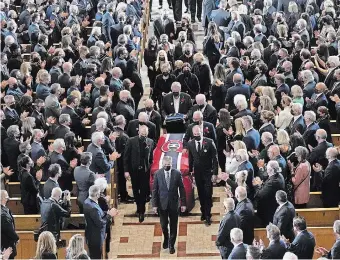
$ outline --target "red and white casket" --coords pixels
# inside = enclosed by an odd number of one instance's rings
[[[182,154],[183,146],[183,141],[184,133],[171,133],[162,135],[159,139],[156,147],[154,150],[153,163],[151,167],[150,176],[150,190],[152,190],[153,183],[154,179],[154,175],[156,171],[162,168],[162,161],[164,156],[172,156],[172,168],[180,171],[181,172],[186,195],[187,212],[191,211],[195,204],[194,195],[194,190],[191,177],[189,175],[189,163],[188,154]]]

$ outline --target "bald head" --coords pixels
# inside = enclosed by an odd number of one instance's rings
[[[148,121],[148,116],[146,112],[140,112],[138,116],[138,121],[143,123],[147,123]]]
[[[72,64],[69,62],[65,62],[63,65],[63,69],[64,73],[70,73],[72,69]]]
[[[197,105],[202,106],[200,105],[205,105],[206,103],[206,98],[204,94],[197,94],[195,98]]]
[[[238,186],[235,191],[235,196],[238,201],[239,202],[245,199],[246,197],[247,199],[247,192],[246,188],[242,186]]]
[[[317,83],[315,87],[315,93],[319,94],[320,93],[324,93],[327,89],[326,85],[324,83],[320,82],[321,83]]]
[[[326,151],[326,158],[330,161],[336,159],[337,159],[337,157],[339,154],[338,150],[336,149],[338,148],[330,147],[332,148],[328,148]]]
[[[153,100],[149,98],[150,99],[146,99],[145,104],[144,102],[146,110],[148,111],[153,109],[154,105],[154,104]]]
[[[242,82],[242,75],[238,73],[236,73],[235,75],[234,73],[233,80],[234,84],[241,84]]]
[[[315,137],[318,142],[319,143],[324,142],[327,138],[327,132],[323,129],[318,129],[315,134]]]
[[[17,84],[17,79],[13,77],[11,77],[7,80],[9,87],[11,87],[15,84]]]

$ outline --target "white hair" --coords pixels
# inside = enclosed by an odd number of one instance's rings
[[[333,63],[335,67],[338,67],[340,64],[339,57],[337,56],[329,56],[328,61],[327,59],[328,63]]]
[[[230,232],[230,236],[231,240],[235,243],[239,243],[243,242],[243,231],[241,229],[237,228],[233,228]]]
[[[286,252],[283,257],[283,260],[298,260],[298,258],[294,253],[290,252]]]
[[[100,139],[101,141],[104,137],[104,133],[102,132],[94,132],[91,137],[91,140],[93,144],[97,144]]]
[[[59,138],[57,139],[55,139],[52,146],[54,151],[58,150],[60,148],[65,148],[66,146],[64,140],[65,139]]]
[[[102,191],[103,193],[104,189],[105,191],[108,185],[106,178],[102,177],[104,178],[97,178],[94,183],[96,186],[100,187],[101,193]]]
[[[246,149],[239,149],[238,151],[237,149],[236,155],[240,156],[242,161],[247,161],[249,160],[249,156]]]
[[[235,209],[235,203],[233,198],[227,198],[225,199],[224,200],[224,206],[226,207],[227,211],[230,211]]]
[[[98,129],[105,128],[107,123],[106,119],[104,118],[97,118],[95,124],[96,125],[96,129]]]

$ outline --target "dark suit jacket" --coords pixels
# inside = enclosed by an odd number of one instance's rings
[[[76,136],[80,136],[80,137],[84,138],[84,134],[85,128],[83,124],[82,123],[82,118],[77,114],[75,110],[68,106],[67,106],[62,109],[61,114],[69,114],[72,122],[70,127],[72,132],[74,132]]]
[[[83,204],[89,195],[89,189],[93,184],[94,186],[95,178],[95,174],[87,167],[82,165],[77,167],[76,167],[74,171],[74,178],[76,182],[78,190],[78,195],[77,199],[79,203]]]
[[[72,184],[73,174],[73,170],[65,159],[63,155],[56,152],[52,152],[50,156],[50,158],[51,164],[56,163],[60,165],[62,171],[62,175],[58,180],[60,187],[63,190],[67,189],[70,191],[71,191],[73,187]]]
[[[332,247],[329,253],[328,254],[327,258],[330,259],[340,259],[340,239],[337,239],[333,246]]]
[[[339,205],[340,199],[340,185],[339,187],[340,181],[340,161],[337,159],[329,163],[323,175],[321,189],[322,193],[321,197],[323,201],[324,207],[336,207]]]
[[[305,230],[298,234],[297,234],[293,242],[289,245],[287,249],[291,252],[295,254],[300,259],[311,259],[313,258],[315,243],[315,239],[312,233],[311,233],[306,230]]]
[[[242,140],[246,145],[246,146],[249,151],[253,150],[257,150],[260,144],[260,135],[258,131],[253,128],[249,130],[243,138],[243,140]]]
[[[235,247],[234,247],[229,256],[228,259],[247,259],[246,256],[247,249],[247,245],[243,243],[241,244],[240,244]]]
[[[210,180],[212,175],[212,174],[217,175],[218,171],[218,166],[217,151],[213,140],[209,138],[203,137],[201,149],[200,153],[197,151],[196,144],[194,139],[188,142],[187,147],[189,154],[189,172],[194,172],[196,176],[200,176],[205,179]]]
[[[127,131],[127,135],[130,137],[138,136],[139,132],[139,120],[137,119],[133,119],[135,120],[131,120],[128,124]],[[155,143],[157,142],[156,133],[156,128],[155,124],[149,121],[146,124],[149,130],[148,137],[148,138],[152,139]]]
[[[65,92],[66,91],[71,87],[71,76],[66,73],[64,73],[58,77],[58,83],[62,86],[60,87],[65,88]]]
[[[273,217],[277,207],[277,203],[275,197],[276,192],[279,190],[284,190],[285,186],[285,182],[283,177],[279,172],[269,177],[264,183],[261,187],[255,185],[256,192],[254,198],[257,202],[258,206],[257,211],[258,216],[262,219],[264,225],[266,225],[273,220]]]
[[[159,112],[155,110],[153,110],[150,115],[149,118],[150,122],[152,122],[156,127],[156,137],[157,141],[160,135],[160,131],[162,123],[162,121],[161,116]],[[140,112],[144,112],[148,113],[145,108],[140,108],[142,109],[138,109],[135,114],[135,119],[137,119]]]
[[[326,141],[323,142],[319,143],[312,151],[309,155],[309,156],[308,160],[311,165],[313,165],[316,163],[318,163],[322,165],[325,170],[328,164],[328,161],[325,156],[326,150],[331,147],[333,147],[333,144],[329,143]]]
[[[236,108],[234,104],[234,99],[235,95],[239,94],[243,94],[246,98],[248,101],[249,99],[251,94],[251,90],[249,86],[245,84],[237,84],[239,85],[235,85],[227,90],[226,98],[225,99],[225,104],[228,105],[229,105],[228,110],[230,111]]]
[[[179,113],[186,115],[187,115],[192,108],[192,101],[190,95],[189,95],[185,93],[181,92],[179,98],[180,100],[178,112]],[[162,115],[164,118],[168,115],[176,113],[175,112],[175,111],[173,99],[173,93],[170,93],[165,96],[164,97],[162,104]]]
[[[61,125],[57,127],[54,133],[54,139],[56,139],[60,138],[64,139],[65,135],[70,132],[71,132],[70,128],[63,125]]]
[[[215,108],[211,105],[207,103],[207,104],[203,112],[203,120],[210,123],[214,126],[216,126],[217,118],[217,112]],[[196,103],[192,108],[191,110],[190,117],[192,123],[192,117],[194,112],[197,111],[202,111]]]
[[[230,248],[233,248],[233,244],[231,243],[230,232],[233,228],[239,228],[240,226],[240,221],[241,223],[240,216],[234,211],[229,211],[227,214],[226,213],[220,223],[217,237],[216,242],[216,246],[222,246]]]
[[[163,19],[160,17],[154,21],[154,34],[159,40],[160,36],[160,35],[164,34],[168,35],[169,39],[169,42],[173,43],[171,42],[174,40],[175,32],[175,25],[173,20],[169,18],[166,19],[164,23],[163,23]],[[170,35],[172,32],[173,36],[171,37]],[[163,25],[164,24],[164,27]]]
[[[294,237],[295,237],[293,229],[293,218],[295,217],[296,213],[295,214],[295,209],[292,203],[288,201],[286,204],[285,204],[280,208],[278,207],[274,215],[273,220],[273,224],[277,226],[280,230],[282,235],[286,236],[285,237],[291,241],[293,241]]]
[[[35,128],[40,129],[46,130],[48,129],[48,125],[47,127],[45,119],[44,114],[40,113],[36,110],[33,110],[32,115],[31,113],[31,117],[34,117],[35,119]]]
[[[138,172],[138,169],[140,161],[140,148],[139,137],[140,136],[130,137],[126,145],[124,153],[124,170],[131,173],[134,172]],[[153,159],[153,151],[154,145],[153,141],[149,138],[147,138],[145,142],[145,153],[146,157],[144,163],[146,170],[149,170],[151,166]]]
[[[12,246],[13,252],[11,256],[15,257],[17,253],[16,248],[16,243],[19,239],[19,237],[16,232],[15,229],[15,224],[14,219],[10,210],[10,209],[2,205],[1,206],[1,248],[2,250]]]
[[[40,181],[36,180],[30,173],[25,170],[24,169],[21,173],[20,190],[21,188],[21,201],[24,206],[35,207],[37,207],[37,195],[39,191],[39,189]]]
[[[308,103],[307,102],[306,107],[314,111],[315,112],[317,112],[318,107],[322,106],[326,106],[327,108],[328,102],[327,98],[324,93],[317,97],[314,93],[311,98],[313,100],[312,103]]]
[[[129,99],[126,103],[122,101],[119,101],[117,104],[116,109],[116,113],[124,116],[126,120],[127,125],[131,119],[132,120],[133,120],[135,113],[135,105],[133,100],[131,99]]]
[[[12,111],[6,107],[5,107],[3,111],[5,116],[5,118],[3,122],[4,127],[7,129],[9,126],[14,125],[19,125],[21,123],[20,118],[20,117],[16,111],[12,110]]]
[[[250,199],[246,198],[238,203],[235,208],[235,212],[239,215],[240,219],[240,228],[243,232],[243,242],[246,244],[251,245],[253,241],[254,237],[254,224],[255,218],[253,205]]]
[[[19,146],[20,142],[15,139],[11,138],[6,138],[4,141],[4,150],[7,156],[9,165],[12,170],[14,171],[14,175],[18,175],[17,163],[17,159],[20,153],[19,148]]]
[[[305,142],[307,148],[309,144],[310,145],[313,147],[315,147],[317,146],[317,142],[314,135],[315,135],[316,131],[320,128],[318,124],[317,123],[313,123],[308,126],[303,134],[303,138]]]
[[[51,179],[49,178],[48,178],[43,187],[43,195],[42,197],[46,199],[50,198],[52,193],[53,188],[58,187],[59,187],[59,184]]]
[[[216,145],[216,132],[214,127],[211,123],[203,121],[203,135],[204,137],[212,139]],[[192,128],[196,125],[193,123],[192,122],[187,128],[185,135],[183,139],[183,147],[187,147],[189,140],[192,140],[193,138]]]
[[[297,131],[302,135],[304,132],[306,127],[303,116],[301,115],[296,121],[295,120],[293,124],[291,121],[291,123],[288,128],[288,133],[293,134]],[[294,119],[293,117],[292,121],[293,119]]]
[[[164,169],[159,169],[154,176],[154,180],[152,194],[152,206],[155,207],[163,209],[161,210],[166,210],[169,208],[174,211],[178,210],[179,206],[186,206],[186,196],[183,183],[181,172],[176,169],[172,169],[171,171],[169,188],[168,190],[165,178],[165,173]],[[180,195],[180,199],[181,205],[179,202],[179,193]]]
[[[243,109],[245,110],[242,110],[236,113],[233,117],[234,120],[241,117],[249,115],[250,116],[254,118],[254,115],[251,110],[247,109]]]
[[[110,170],[113,166],[113,163],[109,162],[103,151],[104,150],[100,147],[98,147],[91,143],[87,148],[87,152],[90,152],[92,155],[92,162],[89,169],[95,173],[102,174],[104,174],[110,171]]]
[[[123,34],[123,30],[124,24],[120,23],[116,24],[113,24],[115,25],[111,26],[110,30],[111,44],[112,46],[116,46],[117,44],[117,40],[119,35],[122,34]]]
[[[196,75],[190,72],[190,73],[187,78],[184,74],[180,74],[176,79],[181,85],[181,91],[188,94],[193,99],[195,99],[196,95],[200,93],[200,85],[198,79]]]
[[[282,93],[286,93],[284,94],[289,95],[290,91],[290,89],[288,85],[284,83],[285,84],[283,84],[277,88],[275,92],[275,96],[277,100],[277,104],[281,104]]]
[[[281,240],[277,240],[279,241],[274,241],[270,242],[267,248],[263,250],[261,257],[261,259],[282,259],[287,250],[286,247],[285,243]]]

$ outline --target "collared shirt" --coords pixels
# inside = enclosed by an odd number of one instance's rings
[[[292,122],[295,122],[299,119],[301,115],[297,115],[299,116],[295,116],[293,117],[294,121]]]
[[[286,202],[280,205],[279,206],[276,211],[277,212],[286,204],[289,202],[287,200]]]
[[[200,141],[195,141],[197,151],[199,151],[198,145],[200,144],[200,149],[202,149],[202,139],[203,139],[202,137]]]
[[[173,97],[173,101],[175,113],[178,113],[179,109],[180,99],[180,97],[177,98]]]

